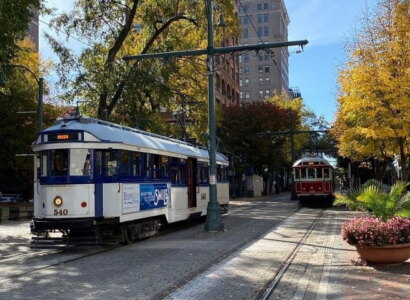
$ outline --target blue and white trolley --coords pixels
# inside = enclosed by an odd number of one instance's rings
[[[34,236],[31,244],[33,248],[49,248],[64,245],[103,244],[109,242],[118,242],[129,243],[135,240],[157,234],[160,224],[176,222],[206,215],[209,196],[209,157],[206,149],[174,139],[95,119],[77,116],[59,120],[52,126],[41,133],[33,145],[35,156],[34,215],[31,228]],[[218,201],[223,212],[227,212],[229,197],[229,189],[227,177],[228,161],[224,155],[217,153],[217,189]]]

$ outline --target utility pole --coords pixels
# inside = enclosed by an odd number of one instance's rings
[[[170,52],[146,54],[122,57],[126,61],[139,59],[158,58],[165,58],[191,56],[207,55],[208,71],[208,135],[209,143],[208,148],[210,164],[209,173],[209,200],[207,210],[207,217],[205,227],[206,231],[224,231],[224,224],[222,224],[220,207],[217,199],[216,164],[216,133],[215,110],[215,88],[214,84],[215,70],[214,55],[218,54],[229,53],[251,50],[259,50],[282,47],[295,46],[300,46],[302,47],[308,43],[307,40],[283,42],[249,45],[215,48],[213,37],[213,7],[212,0],[206,0],[207,20],[208,20],[207,29],[208,36],[207,39],[208,44],[207,49]]]

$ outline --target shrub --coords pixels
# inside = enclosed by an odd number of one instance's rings
[[[345,195],[338,194],[334,205],[345,205],[352,209],[364,211],[368,214],[386,221],[395,216],[410,217],[410,194],[406,191],[410,183],[398,182],[392,186],[390,192],[384,192],[381,187],[380,183],[374,180],[370,180],[358,188],[351,191]]]
[[[368,246],[377,246],[392,245],[410,243],[410,219],[401,217],[394,217],[386,221],[386,222],[379,218],[371,217],[360,217],[344,222],[342,226],[342,237],[349,245]]]

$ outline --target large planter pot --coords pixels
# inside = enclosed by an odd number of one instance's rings
[[[409,259],[410,257],[410,243],[406,244],[402,244],[381,246],[370,246],[366,247],[362,246],[356,246],[357,251],[360,257],[372,263],[380,264],[401,263]]]

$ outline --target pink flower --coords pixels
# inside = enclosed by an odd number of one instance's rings
[[[351,245],[370,246],[378,246],[399,244],[410,243],[410,219],[401,217],[395,217],[390,219],[385,222],[378,218],[374,217],[360,217],[344,222],[342,226],[341,237]]]

